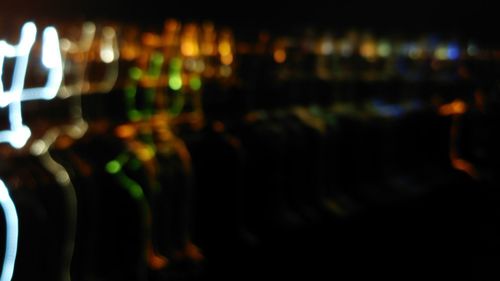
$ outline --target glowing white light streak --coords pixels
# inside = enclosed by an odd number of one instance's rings
[[[52,99],[57,95],[63,76],[63,66],[62,62],[58,36],[56,29],[52,27],[47,27],[44,31],[43,37],[42,54],[42,63],[49,70],[48,79],[44,87],[26,89],[22,92],[21,101],[40,99],[44,99],[47,100]]]
[[[27,68],[30,51],[35,41],[36,35],[36,27],[32,22],[28,22],[22,27],[20,41],[17,46],[11,46],[3,40],[0,46],[0,60],[2,64],[0,65],[3,69],[3,62],[5,57],[16,57],[15,66],[12,79],[12,85],[10,91],[0,93],[0,107],[5,107],[14,103],[20,103],[20,99],[24,85],[24,80]],[[13,126],[18,125],[16,121]]]
[[[9,281],[12,279],[17,251],[18,231],[18,218],[15,206],[11,198],[10,198],[8,190],[3,181],[0,180],[0,204],[3,210],[5,216],[6,224],[6,240],[5,255],[3,264],[2,268],[2,272],[0,276],[0,281]]]
[[[62,78],[62,64],[57,31],[52,27],[47,27],[44,31],[43,35],[42,56],[42,63],[49,71],[48,78],[45,86],[36,88],[24,89],[24,83],[27,70],[30,52],[35,41],[37,30],[34,23],[30,22],[23,25],[18,46],[12,46],[4,41],[0,41],[0,108],[8,107],[9,111],[9,118],[10,126],[9,130],[4,131],[0,131],[0,142],[7,142],[16,148],[20,148],[24,146],[31,135],[29,128],[23,124],[21,106],[21,101],[40,99],[50,99],[54,98],[58,91]],[[4,60],[6,58],[15,58],[15,62],[11,87],[9,91],[5,91],[1,79]]]
[[[116,48],[113,48],[113,39],[116,35],[114,29],[110,27],[106,27],[103,29],[103,33],[102,40],[100,53],[101,59],[102,61],[108,64],[114,61],[115,57],[117,54]]]
[[[106,71],[101,82],[96,83],[95,91],[105,93],[110,91],[114,86],[117,80],[118,76],[118,67],[119,51],[117,38],[115,29],[109,26],[105,26],[102,31],[102,35],[100,41],[100,57],[102,61],[106,64]]]
[[[0,44],[0,68],[3,68],[4,57],[17,57],[15,64],[12,80],[12,83],[10,91],[0,93],[0,107],[4,107],[9,106],[9,111],[10,131],[0,131],[0,142],[9,142],[13,147],[18,148],[23,147],[31,134],[30,129],[23,125],[21,113],[21,95],[23,90],[26,71],[28,63],[29,55],[32,46],[35,40],[36,34],[36,28],[34,24],[30,22],[22,26],[20,42],[15,48],[4,41]],[[1,88],[3,91],[3,84]]]
[[[76,231],[77,211],[77,200],[76,193],[68,172],[63,166],[53,159],[50,153],[50,148],[61,134],[65,134],[74,139],[81,138],[89,128],[82,115],[81,100],[81,94],[90,91],[93,84],[97,84],[94,90],[98,92],[106,92],[112,89],[117,79],[118,71],[118,46],[115,29],[106,26],[102,32],[102,37],[100,43],[100,56],[102,61],[107,64],[107,70],[102,80],[96,83],[86,80],[86,75],[90,51],[95,38],[96,26],[91,21],[83,24],[81,36],[76,43],[68,39],[62,39],[60,45],[63,52],[64,68],[70,70],[76,79],[72,84],[63,84],[59,97],[67,98],[71,97],[70,102],[72,122],[67,125],[49,129],[42,138],[35,141],[31,147],[31,153],[39,158],[44,167],[53,174],[56,180],[60,185],[64,194],[63,201],[66,205],[67,223],[66,232],[67,236],[64,241],[63,258],[60,267],[61,280],[69,281],[71,264],[73,254]],[[81,59],[76,61],[71,59],[71,55],[75,55]]]
[[[30,53],[36,38],[37,29],[34,23],[28,22],[22,26],[19,44],[16,46],[10,45],[4,41],[0,41],[0,108],[8,107],[10,126],[8,130],[0,131],[0,142],[6,142],[16,148],[20,148],[24,146],[31,135],[30,129],[23,124],[21,106],[21,102],[25,100],[40,99],[51,99],[57,94],[62,78],[62,66],[58,35],[56,30],[52,27],[45,28],[43,35],[42,56],[42,63],[49,71],[48,78],[45,86],[38,88],[24,89],[24,86]],[[4,212],[6,223],[6,246],[0,281],[10,281],[12,278],[17,253],[18,235],[18,218],[15,206],[4,183],[0,179],[0,204]],[[11,87],[8,91],[4,91],[3,83],[1,78],[2,74],[3,64],[6,57],[9,58],[15,58]]]

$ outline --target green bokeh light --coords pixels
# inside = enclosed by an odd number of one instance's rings
[[[176,90],[176,91],[181,89],[182,87],[182,80],[180,76],[181,75],[174,75],[169,78],[169,85],[171,89]]]

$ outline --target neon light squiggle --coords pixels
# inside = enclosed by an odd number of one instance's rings
[[[48,77],[45,87],[33,88],[23,90],[21,98],[21,101],[41,99],[49,100],[54,98],[57,94],[63,77],[63,66],[62,62],[58,35],[56,29],[52,27],[47,27],[44,31],[43,35],[42,58],[42,63],[49,71]]]
[[[29,22],[23,25],[19,42],[17,46],[10,45],[4,41],[0,41],[0,108],[8,107],[10,125],[9,130],[0,131],[0,143],[5,142],[16,148],[20,148],[24,146],[31,135],[30,129],[23,124],[21,106],[21,102],[26,100],[43,99],[50,99],[54,98],[58,91],[63,75],[61,58],[58,35],[56,29],[52,27],[45,28],[43,35],[42,56],[42,63],[49,71],[46,86],[37,88],[24,89],[24,85],[29,59],[29,55],[35,41],[37,29],[34,23]],[[18,218],[15,206],[4,183],[0,179],[0,204],[4,212],[6,223],[6,245],[4,259],[0,281],[9,281],[12,279],[17,251],[18,237]],[[15,62],[11,87],[9,91],[4,91],[3,83],[1,79],[4,60],[6,58],[15,58]]]
[[[70,271],[74,248],[76,231],[77,211],[77,196],[69,175],[65,167],[53,159],[50,153],[50,148],[61,135],[67,135],[74,139],[82,138],[88,128],[88,124],[83,118],[82,114],[81,95],[88,91],[107,92],[114,86],[118,73],[118,54],[116,33],[112,27],[104,27],[102,36],[100,54],[107,66],[107,70],[102,81],[94,82],[86,80],[86,75],[90,51],[94,41],[96,29],[95,23],[87,22],[83,26],[79,41],[74,42],[68,39],[61,40],[61,45],[64,69],[69,69],[76,78],[72,84],[66,84],[63,80],[59,97],[64,98],[69,98],[69,105],[71,109],[71,123],[67,125],[53,128],[47,131],[43,137],[33,142],[31,153],[39,158],[44,167],[53,174],[60,185],[67,216],[65,236],[60,268],[60,280],[70,281]],[[60,61],[49,61],[43,63],[48,67]],[[74,55],[79,56],[79,61],[70,59]],[[43,57],[53,59],[50,55]],[[93,87],[94,83],[98,86]]]
[[[10,281],[12,277],[14,269],[15,261],[17,252],[18,230],[18,218],[15,206],[11,198],[10,198],[8,190],[4,183],[0,179],[0,204],[2,207],[5,216],[7,229],[6,238],[6,244],[4,261],[0,277],[0,281]]]
[[[1,79],[3,64],[5,58],[16,58],[12,80],[12,85],[9,91],[4,91],[3,83],[0,81],[0,108],[8,107],[9,113],[10,129],[5,131],[0,131],[0,142],[6,142],[16,148],[20,148],[24,146],[31,135],[29,128],[23,124],[21,106],[21,101],[40,99],[53,99],[57,93],[62,80],[63,70],[59,45],[58,35],[56,29],[52,27],[47,27],[44,31],[43,35],[42,56],[42,63],[49,71],[48,78],[45,86],[36,88],[24,89],[24,83],[28,65],[29,55],[36,38],[37,29],[34,23],[28,22],[22,26],[19,44],[15,46],[9,44],[4,41],[0,41],[0,80]]]
[[[30,51],[34,43],[36,35],[36,27],[33,23],[29,22],[22,27],[20,41],[17,46],[12,46],[4,41],[0,41],[0,68],[3,68],[4,57],[16,57],[15,65],[12,80],[12,85],[10,91],[0,93],[0,107],[9,107],[9,112],[10,130],[0,132],[0,142],[7,142],[16,148],[21,148],[27,141],[31,134],[30,129],[23,124],[21,112],[21,96],[23,91],[25,76],[27,68]],[[1,88],[3,91],[3,84]]]

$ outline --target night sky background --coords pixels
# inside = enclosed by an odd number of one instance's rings
[[[394,33],[408,35],[432,32],[452,36],[467,37],[495,44],[500,42],[499,21],[500,17],[494,1],[481,0],[449,1],[432,1],[428,0],[414,1],[361,1],[357,0],[343,1],[314,0],[300,1],[232,1],[162,1],[144,0],[140,1],[102,0],[22,0],[15,1],[3,0],[0,16],[4,19],[11,17],[57,19],[71,20],[76,19],[108,19],[153,26],[161,24],[165,18],[173,17],[185,20],[213,20],[218,24],[231,26],[236,29],[247,30],[265,29],[273,31],[286,32],[307,26],[338,31],[340,32],[348,28],[355,28],[382,33]]]

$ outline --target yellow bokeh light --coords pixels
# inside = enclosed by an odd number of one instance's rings
[[[231,46],[229,42],[225,41],[224,41],[220,43],[218,47],[219,52],[222,57],[227,56],[231,54]]]
[[[181,53],[185,56],[189,57],[196,56],[199,54],[199,50],[198,45],[193,41],[195,40],[185,40],[181,45]]]
[[[364,57],[368,59],[370,59],[374,58],[377,54],[377,49],[375,44],[371,41],[365,41],[361,46],[360,50],[360,54]]]

